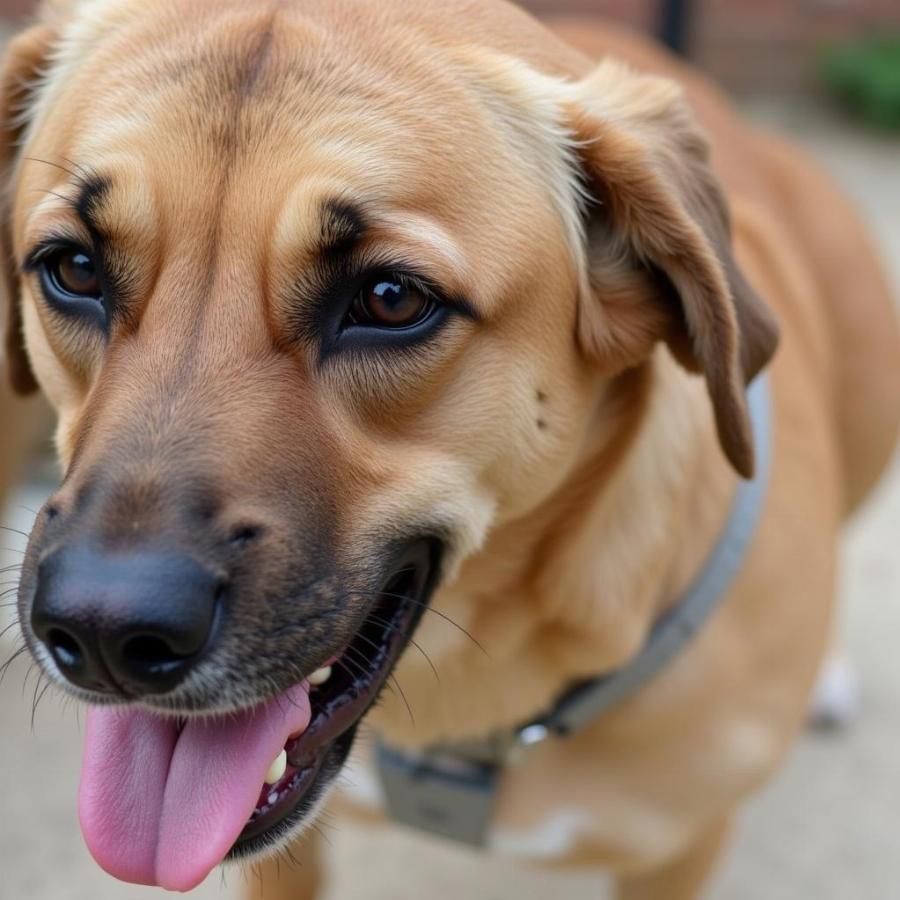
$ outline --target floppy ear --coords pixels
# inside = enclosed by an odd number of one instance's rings
[[[720,443],[734,468],[744,477],[751,477],[754,469],[753,439],[745,399],[745,386],[773,356],[779,334],[773,316],[740,273],[732,255],[729,217],[725,199],[710,167],[708,145],[675,84],[664,79],[636,74],[618,63],[606,61],[577,86],[576,96],[566,108],[590,197],[587,242],[590,287],[579,311],[579,340],[584,351],[610,373],[645,360],[659,340],[665,341],[681,365],[704,375],[714,410]]]
[[[52,41],[52,29],[46,25],[38,25],[17,36],[8,46],[0,75],[0,177],[3,191],[0,207],[0,312],[4,330],[5,367],[16,393],[25,394],[34,392],[38,386],[26,353],[23,341],[17,265],[13,257],[11,218],[11,179],[23,127],[23,121],[32,88],[48,55]]]

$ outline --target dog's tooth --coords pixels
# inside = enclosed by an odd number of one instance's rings
[[[310,675],[308,679],[311,686],[320,686],[327,682],[331,676],[332,672],[332,666],[324,666]]]
[[[286,750],[282,750],[272,763],[264,779],[267,785],[273,785],[279,781],[286,772],[287,764],[287,757]]]

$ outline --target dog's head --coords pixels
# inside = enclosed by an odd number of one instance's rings
[[[41,512],[30,542],[19,598],[22,627],[34,656],[53,679],[92,705],[80,802],[86,836],[99,862],[121,878],[189,888],[226,854],[252,853],[299,825],[341,765],[357,725],[401,654],[436,584],[477,551],[495,525],[526,515],[555,492],[580,458],[604,386],[666,342],[679,360],[706,378],[724,452],[743,476],[753,465],[743,387],[774,349],[772,324],[731,261],[726,208],[706,163],[706,147],[672,85],[609,65],[566,79],[540,71],[553,38],[503,3],[465,4],[467,19],[448,2],[246,3],[163,0],[77,0],[50,4],[38,25],[13,41],[3,75],[8,206],[2,225],[8,288],[7,363],[19,390],[41,386],[58,411],[64,483]]]

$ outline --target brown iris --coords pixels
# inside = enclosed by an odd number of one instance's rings
[[[75,248],[60,251],[53,260],[50,268],[53,279],[60,290],[68,294],[81,297],[99,297],[101,293],[100,281],[92,259],[87,253]]]
[[[432,300],[428,295],[403,280],[395,278],[376,279],[366,285],[355,300],[353,311],[353,319],[355,323],[393,329],[410,327],[422,321],[432,309]]]

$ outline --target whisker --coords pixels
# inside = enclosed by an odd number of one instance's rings
[[[366,678],[370,675],[368,668],[361,665],[358,660],[347,658],[346,653],[335,662],[339,665],[353,678],[359,677]],[[385,682],[384,687],[388,689],[391,693],[395,693],[393,686]],[[347,664],[352,662],[355,668],[355,672]],[[368,661],[365,657],[361,657],[365,662],[368,667]]]
[[[434,663],[422,647],[412,637],[408,637],[408,642],[419,651],[422,656],[426,659],[435,677],[436,681],[440,684],[440,678]],[[389,631],[399,632],[401,629],[394,623],[388,621],[372,613],[367,615],[367,621],[371,621],[384,627]]]
[[[32,672],[37,671],[40,680],[41,671],[37,666],[33,659],[27,670],[23,681],[21,695],[24,700],[28,682]]]
[[[408,701],[404,692],[392,671],[388,675],[388,679],[396,688],[407,710],[412,724],[415,725],[415,719]],[[351,646],[347,646],[345,653],[352,651],[363,659],[368,667],[369,662],[358,649]],[[372,646],[378,649],[377,645],[366,639]],[[363,637],[360,633],[357,637]]]
[[[52,683],[48,681],[38,694],[41,683],[44,677],[42,672],[35,685],[33,697],[30,723],[31,733],[34,734],[35,718],[38,706]]]
[[[40,188],[35,188],[30,192],[35,193],[41,193],[45,195],[52,196],[63,202],[66,206],[70,207],[74,206],[74,200],[61,194],[52,190]]]
[[[12,655],[0,667],[0,684],[1,684],[11,664],[20,656],[28,650],[27,646],[23,640],[22,645],[14,651]]]
[[[364,676],[368,676],[372,674],[372,667],[371,662],[361,651],[356,648],[351,646],[347,646],[344,651],[341,658],[345,658],[348,653],[353,652],[353,658],[360,667],[360,671]]]
[[[415,727],[415,718],[407,698],[398,680],[392,671],[387,678],[395,685],[409,716],[411,724]]]
[[[283,849],[284,853],[286,854],[292,865],[295,870],[303,868],[302,864],[294,855],[290,848],[290,845],[286,844]]]
[[[336,660],[336,664],[341,666],[352,679],[361,676],[365,678],[368,674],[367,670],[360,668],[358,661],[349,659],[342,655],[341,657]],[[348,664],[352,662],[355,668],[351,669]]]
[[[16,619],[3,628],[0,632],[0,639],[2,639],[7,632],[14,628],[19,627],[19,621],[17,617]]]
[[[322,839],[329,847],[333,847],[333,843],[322,827],[319,822],[313,821],[315,822],[310,823],[312,828]],[[320,821],[324,812],[320,814]]]
[[[52,167],[64,172],[84,186],[89,184],[87,177],[60,164],[40,158],[34,157],[23,157],[24,160],[36,162]],[[74,166],[75,164],[61,155],[60,158]],[[80,165],[78,168],[83,169]]]
[[[441,682],[436,669],[432,661],[425,651],[412,638],[408,638],[409,642],[421,653],[428,663],[438,683]],[[375,650],[382,649],[374,642],[361,633],[357,633],[357,637],[363,640]],[[387,626],[392,626],[393,623],[386,622],[381,620],[382,623]],[[370,615],[370,618],[379,618]]]
[[[480,642],[464,628],[444,613],[428,604],[410,597],[389,592],[375,591],[352,590],[347,592],[347,596],[357,595],[375,597],[380,597],[408,602],[418,606],[440,617],[458,630],[469,639],[489,658],[489,654]]]
[[[85,166],[72,160],[65,156],[60,155],[60,159],[77,169],[79,174],[72,173],[74,177],[79,178],[82,184],[86,185],[90,184],[90,179],[94,177],[92,172]]]

